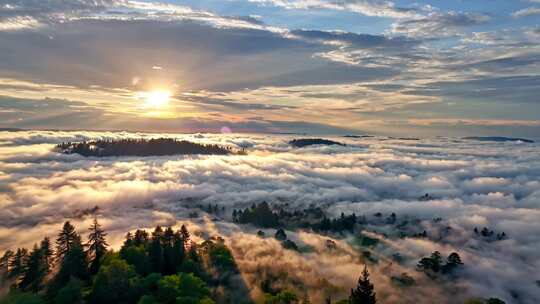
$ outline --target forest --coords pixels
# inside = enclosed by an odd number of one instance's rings
[[[5,251],[0,259],[0,286],[9,286],[9,293],[0,300],[0,304],[123,303],[146,304],[157,303],[170,304],[250,303],[277,304],[310,303],[308,299],[285,287],[276,288],[267,278],[259,284],[264,296],[253,299],[248,288],[241,279],[241,274],[231,250],[226,246],[224,239],[218,236],[210,237],[199,243],[195,242],[185,225],[176,230],[171,227],[156,227],[151,231],[139,229],[126,233],[123,244],[118,251],[112,250],[107,242],[107,235],[95,215],[85,241],[69,221],[65,222],[53,243],[49,237],[45,237],[31,249],[21,248]],[[285,220],[295,215],[282,210],[274,212],[268,203],[264,202],[243,210],[233,210],[234,221],[240,224],[250,224],[259,227],[271,227],[276,229],[274,237],[287,250],[299,250],[297,245],[287,237],[284,227]],[[453,251],[445,259],[438,250],[420,259],[417,265],[417,270],[433,280],[456,278],[464,265],[459,254]],[[349,297],[335,301],[329,298],[325,303],[346,304],[375,304],[377,300],[374,284],[370,280],[368,266],[364,264],[363,270],[357,269],[359,275],[357,286],[351,289]],[[350,232],[356,226],[366,221],[365,217],[358,217],[354,214],[331,219],[324,216],[310,227],[322,233]],[[406,287],[416,284],[413,278],[404,273],[391,279],[398,286]],[[505,302],[495,298],[470,300],[465,304],[500,304]],[[297,217],[309,213],[321,216],[316,209],[296,213]],[[209,204],[207,211],[218,213],[224,211]],[[368,246],[377,240],[364,237],[364,245]],[[396,222],[396,215],[392,214],[385,221]],[[377,262],[366,255],[366,263]],[[266,234],[259,230],[258,236],[264,238]],[[326,246],[331,247],[336,244],[329,240]]]
[[[242,151],[236,152],[227,147],[211,144],[201,144],[183,140],[178,140],[171,138],[158,138],[154,139],[132,139],[83,141],[75,143],[71,142],[64,142],[57,145],[56,150],[65,154],[78,154],[87,157],[134,156],[155,156],[178,155],[190,155],[194,154],[211,155],[225,155],[237,153],[242,153]]]

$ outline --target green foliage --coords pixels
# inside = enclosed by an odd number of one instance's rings
[[[374,285],[370,282],[369,277],[369,273],[366,265],[360,277],[356,288],[351,290],[351,294],[349,298],[350,304],[376,304],[376,295],[374,291]]]
[[[429,257],[425,257],[421,259],[417,265],[418,270],[422,271],[431,277],[435,276],[440,272],[444,274],[453,275],[457,269],[463,266],[461,259],[458,253],[453,252],[448,256],[444,265],[440,252],[434,251]]]
[[[217,242],[219,243],[214,243],[210,246],[208,254],[211,262],[216,267],[220,270],[231,270],[236,269],[236,264],[233,257],[231,251],[221,242]]]
[[[157,298],[162,304],[187,303],[199,303],[197,302],[210,296],[210,292],[206,284],[199,278],[192,274],[180,273],[181,274],[167,276],[163,277],[158,283]]]
[[[250,208],[246,208],[245,210],[241,210],[234,212],[234,220],[240,223],[246,224],[250,223],[260,227],[267,228],[274,228],[279,226],[278,215],[271,210],[269,204],[266,202],[259,203],[261,204],[251,206]]]
[[[89,278],[87,257],[79,238],[77,238],[70,246],[69,250],[65,254],[61,262],[60,269],[55,279],[62,285],[66,284],[72,277],[77,278],[84,281]]]
[[[94,281],[93,288],[90,298],[92,303],[110,303],[114,304],[121,303],[130,303],[136,298],[138,291],[139,278],[133,268],[124,261],[120,259],[113,259],[109,262],[102,265]]]
[[[139,304],[160,304],[160,302],[153,296],[149,295],[145,295],[136,303]]]
[[[82,281],[75,279],[71,279],[64,287],[59,290],[54,300],[54,304],[72,304],[81,303],[82,299]]]
[[[87,246],[88,247],[87,254],[90,260],[90,273],[94,274],[98,272],[101,260],[107,251],[108,244],[105,239],[106,235],[107,235],[101,227],[96,218],[95,217],[93,223],[89,229],[88,241]]]
[[[278,240],[283,241],[287,239],[287,236],[284,230],[282,229],[278,229],[275,234],[275,238]]]
[[[138,246],[134,245],[129,246],[125,246],[120,250],[120,254],[121,258],[125,260],[128,264],[133,265],[137,273],[143,276],[148,274],[153,270],[150,263],[150,259],[143,244]]]
[[[19,288],[23,290],[31,291],[37,293],[42,287],[44,279],[48,271],[48,266],[41,250],[36,244],[32,251],[29,255],[25,267],[23,271],[22,278],[19,284]]]
[[[398,276],[392,276],[391,278],[391,282],[395,285],[399,287],[409,287],[415,285],[415,281],[413,277],[412,277],[405,272]]]
[[[285,290],[286,291],[282,291],[275,295],[267,294],[265,294],[264,300],[264,304],[291,304],[296,303],[298,302],[298,298],[295,293],[291,291]]]
[[[0,304],[45,304],[45,301],[38,296],[34,294],[25,292],[13,291],[12,291],[5,297],[1,299],[0,300]]]
[[[292,241],[287,239],[288,240],[284,240],[282,243],[283,248],[291,250],[299,251],[298,247],[295,242]]]
[[[58,259],[62,259],[65,255],[75,243],[81,243],[80,237],[75,230],[75,228],[68,220],[64,224],[62,229],[58,235],[56,242],[57,247],[56,250],[56,254]]]
[[[379,242],[379,240],[375,238],[372,238],[366,235],[362,234],[360,234],[360,246],[365,247],[371,247],[376,246]]]
[[[27,249],[23,248],[18,248],[14,255],[12,259],[10,259],[9,264],[8,278],[12,278],[16,279],[20,277],[24,272],[26,265],[28,257],[28,253]]]

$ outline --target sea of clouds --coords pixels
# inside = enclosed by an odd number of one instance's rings
[[[382,262],[372,266],[373,278],[382,303],[461,303],[470,296],[499,297],[510,303],[540,303],[540,175],[540,145],[520,142],[486,142],[444,137],[417,140],[380,137],[349,138],[329,137],[348,146],[313,146],[300,149],[289,146],[288,141],[301,136],[283,135],[211,134],[158,134],[115,132],[55,131],[23,131],[19,132],[0,132],[0,251],[21,246],[29,247],[46,235],[55,236],[63,221],[70,220],[84,233],[92,219],[83,212],[97,205],[111,244],[117,249],[127,231],[139,228],[186,223],[201,237],[221,234],[232,248],[247,285],[256,293],[256,278],[265,264],[290,271],[302,282],[315,303],[323,302],[322,286],[330,281],[347,288],[333,293],[345,295],[359,274],[362,257],[346,239],[336,240],[340,252],[327,253],[324,245],[327,238],[311,232],[287,232],[291,239],[314,250],[300,253],[282,249],[278,241],[255,237],[256,228],[231,224],[230,215],[207,215],[196,208],[200,205],[216,204],[229,212],[264,200],[272,204],[288,204],[288,208],[322,207],[330,216],[354,213],[371,218],[377,211],[386,216],[393,212],[399,217],[419,219],[417,226],[428,231],[428,239],[392,237],[390,226],[374,225],[370,235],[382,240],[373,252]],[[86,158],[54,152],[54,145],[61,142],[99,139],[159,137],[163,136],[246,149],[248,155]],[[459,252],[466,265],[458,282],[432,282],[414,270],[417,260],[439,249],[445,256],[453,251]],[[412,292],[401,292],[390,284],[388,274],[406,272],[419,282]],[[488,227],[497,232],[505,232],[509,238],[499,241],[487,241],[474,234],[474,227]],[[406,259],[402,264],[392,263],[390,258],[397,251]],[[194,220],[187,216],[195,210],[202,216]],[[419,199],[428,192],[432,200]]]

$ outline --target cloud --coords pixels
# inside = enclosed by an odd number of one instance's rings
[[[397,7],[393,1],[365,0],[339,1],[315,0],[248,0],[251,2],[263,5],[271,5],[285,8],[286,9],[298,9],[302,10],[307,9],[317,9],[340,10],[348,11],[368,16],[377,17],[402,18],[408,18],[418,16],[419,9],[413,8]]]
[[[335,299],[345,296],[348,290],[338,288],[353,285],[363,258],[344,239],[337,241],[339,252],[328,252],[324,245],[327,238],[308,232],[286,232],[299,246],[313,249],[302,253],[285,250],[273,239],[260,239],[254,235],[256,229],[231,223],[229,214],[233,208],[242,208],[264,200],[277,205],[286,203],[294,210],[318,205],[330,215],[337,216],[342,212],[366,216],[369,222],[366,228],[382,242],[371,251],[380,261],[379,266],[369,266],[380,298],[393,302],[399,297],[409,304],[419,299],[410,295],[425,294],[424,299],[449,299],[449,286],[435,284],[413,270],[417,260],[435,250],[441,250],[444,255],[457,250],[467,265],[457,284],[465,289],[459,294],[461,300],[471,296],[496,296],[511,302],[516,294],[522,303],[536,303],[539,299],[535,281],[540,261],[540,212],[538,208],[540,161],[535,144],[477,142],[452,138],[437,138],[411,141],[381,137],[356,139],[334,138],[347,143],[347,147],[327,146],[296,149],[286,144],[293,136],[276,135],[208,134],[178,134],[70,131],[26,131],[21,132],[0,132],[0,183],[0,203],[3,211],[0,215],[0,250],[17,246],[30,246],[45,234],[53,234],[66,219],[72,220],[82,231],[90,224],[90,219],[81,215],[83,210],[99,205],[100,216],[113,244],[117,247],[126,231],[158,224],[176,226],[195,210],[204,215],[197,205],[217,204],[228,211],[215,222],[202,218],[189,220],[191,226],[205,235],[223,234],[233,251],[248,285],[256,295],[261,271],[266,275],[288,268],[290,276],[280,283],[300,282],[299,293],[308,292],[314,301],[330,295]],[[248,156],[180,156],[137,158],[129,157],[89,159],[74,155],[62,155],[52,151],[53,144],[63,141],[78,141],[96,138],[148,138],[170,136],[199,142],[233,146],[248,146]],[[428,239],[399,238],[394,228],[377,222],[376,211],[386,216],[395,211],[399,220],[418,220],[417,224],[404,226],[407,233],[428,232]],[[388,276],[408,271],[420,284],[407,294],[395,293]],[[473,228],[486,226],[509,236],[506,241],[488,242],[473,234]],[[393,254],[398,252],[404,256],[405,263],[388,265]],[[427,201],[418,198],[426,192],[435,198]],[[432,222],[434,217],[442,217],[442,222]],[[444,229],[452,227],[450,234]]]
[[[513,12],[512,15],[515,18],[527,17],[528,16],[536,15],[540,14],[540,7],[530,7],[523,9]]]
[[[29,29],[36,29],[42,26],[40,22],[34,18],[30,16],[17,16],[15,17],[4,18],[0,19],[0,31],[13,31]]]
[[[264,200],[277,205],[286,203],[294,210],[318,205],[330,215],[339,216],[341,212],[367,216],[370,235],[381,240],[381,244],[371,250],[380,261],[379,266],[369,266],[380,298],[393,302],[399,297],[409,304],[419,300],[413,295],[432,294],[443,301],[449,298],[450,286],[435,284],[413,270],[418,259],[438,249],[445,254],[458,251],[467,265],[457,284],[464,288],[459,299],[474,296],[495,296],[511,301],[516,294],[524,304],[539,301],[535,280],[540,261],[540,213],[537,201],[540,194],[538,144],[476,142],[452,138],[436,138],[411,141],[383,137],[363,138],[334,138],[347,143],[347,147],[327,146],[296,149],[286,143],[295,136],[278,135],[208,134],[179,134],[71,131],[25,131],[20,132],[0,132],[0,203],[3,211],[0,215],[0,250],[17,246],[30,246],[45,234],[53,234],[66,219],[72,220],[82,231],[90,224],[90,219],[81,215],[83,210],[99,205],[101,219],[116,249],[126,231],[138,228],[185,223],[189,213],[197,211],[202,217],[189,220],[191,227],[205,235],[223,234],[232,249],[248,284],[256,294],[262,270],[267,276],[282,269],[296,269],[281,283],[300,282],[299,293],[307,291],[314,300],[330,295],[335,299],[345,296],[348,290],[339,288],[353,285],[363,259],[348,243],[348,239],[337,240],[339,252],[328,252],[324,245],[327,238],[308,232],[286,232],[300,247],[313,248],[302,253],[285,250],[272,238],[260,239],[254,235],[256,229],[231,223],[229,214],[233,208],[242,208]],[[74,155],[62,155],[52,151],[53,144],[63,141],[78,141],[96,138],[146,138],[168,136],[201,142],[232,146],[247,146],[248,156],[180,156],[137,158],[129,157],[89,159]],[[428,231],[428,239],[398,238],[397,231],[372,215],[380,211],[386,216],[395,211],[399,220],[419,221],[402,229],[409,233]],[[388,276],[408,272],[420,284],[409,293],[395,293]],[[488,242],[474,235],[473,228],[486,226],[509,237],[506,241]],[[204,218],[200,205],[217,204],[227,210],[215,223]],[[388,266],[393,254],[398,252],[404,256],[405,263]],[[426,192],[435,198],[427,201],[418,198]],[[434,217],[442,217],[442,222],[432,222]],[[447,226],[453,227],[451,233],[445,232]]]
[[[420,18],[400,20],[392,24],[390,32],[394,34],[405,35],[412,37],[423,38],[439,38],[443,37],[460,36],[462,28],[465,28],[483,24],[491,20],[490,16],[484,14],[465,12],[448,11],[444,13],[438,12],[434,12]]]

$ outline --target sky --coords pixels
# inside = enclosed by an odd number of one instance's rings
[[[457,0],[453,1],[311,0],[144,1],[116,0],[0,0],[0,128],[87,130],[118,130],[162,132],[291,132],[329,134],[371,134],[413,136],[440,136],[495,135],[540,138],[540,0]]]

